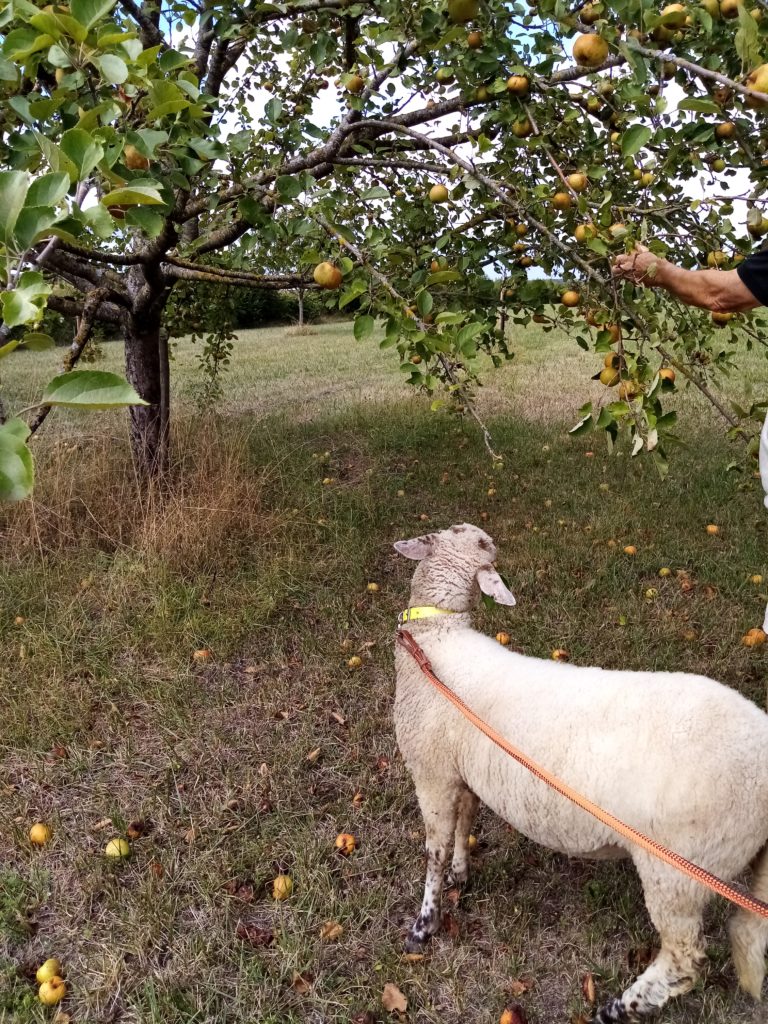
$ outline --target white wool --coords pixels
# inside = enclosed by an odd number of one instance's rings
[[[460,612],[415,622],[408,627],[427,655],[438,677],[499,733],[573,788],[613,814],[717,875],[730,880],[743,871],[768,842],[768,716],[740,694],[706,677],[683,673],[629,672],[576,666],[519,655],[471,628],[468,611],[478,597],[477,570],[494,573],[488,563],[496,556],[492,540],[479,529],[467,525],[421,539],[421,548],[397,547],[409,557],[422,557],[414,577],[411,605],[430,603]],[[460,880],[466,873],[461,804],[468,790],[531,840],[573,856],[631,856],[640,874],[650,915],[662,938],[662,953],[648,970],[599,1020],[610,1021],[654,1010],[693,986],[702,960],[701,915],[709,896],[703,887],[646,854],[548,787],[488,740],[429,684],[409,653],[398,647],[395,721],[398,744],[413,776],[427,827],[430,870],[424,906],[410,938],[417,944],[433,931],[437,878],[446,834],[455,835],[453,870]],[[768,924],[740,910],[730,926],[735,958],[743,987],[759,998]],[[755,893],[768,897],[768,855],[754,878]]]

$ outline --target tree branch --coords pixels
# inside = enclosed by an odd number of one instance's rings
[[[107,288],[97,288],[90,292],[84,301],[80,322],[68,352],[62,363],[60,374],[71,371],[77,364],[92,334],[99,307],[107,296]],[[39,410],[29,425],[30,435],[34,435],[50,413],[52,406],[44,405]]]
[[[134,0],[120,0],[120,7],[136,21],[140,28],[142,45],[146,48],[159,45],[166,49],[167,44],[163,34],[147,12],[144,5],[139,6]]]

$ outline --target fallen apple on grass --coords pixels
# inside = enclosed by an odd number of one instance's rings
[[[51,828],[46,824],[41,822],[37,822],[30,828],[29,835],[30,842],[34,845],[42,846],[48,843],[52,837],[53,833]]]
[[[42,985],[43,983],[51,981],[55,977],[61,977],[63,972],[61,962],[56,958],[50,958],[45,961],[38,969],[35,976],[38,984]]]

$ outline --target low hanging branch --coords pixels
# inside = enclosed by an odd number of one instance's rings
[[[549,240],[551,244],[579,266],[581,270],[603,290],[608,290],[609,281],[578,255],[543,223],[526,211],[522,210],[519,203],[493,180],[478,170],[476,166],[450,149],[421,134],[397,124],[389,123],[391,129],[422,140],[427,147],[439,152],[472,176],[519,216],[523,217]],[[700,392],[712,405],[731,427],[739,427],[739,422],[712,393],[707,384],[688,368],[677,360],[673,360],[667,349],[661,345],[657,345],[658,352],[676,367]],[[647,335],[647,328],[630,306],[618,299],[622,310],[643,333]]]
[[[99,308],[106,298],[108,293],[107,289],[96,288],[86,296],[83,306],[76,333],[61,366],[60,374],[66,373],[72,370],[77,364],[92,335]],[[51,411],[52,406],[41,406],[29,425],[30,436],[34,435],[44,422]]]
[[[338,233],[324,217],[317,215],[316,220],[329,235],[352,254],[357,262],[366,268],[373,278],[379,282],[396,301],[406,308],[407,302],[404,296],[399,293],[386,276],[369,262],[362,251]],[[493,448],[492,436],[487,426],[478,413],[472,400],[457,377],[444,353],[438,353],[438,358],[448,379],[461,395],[466,407],[481,430],[487,451],[495,462],[501,461],[502,457]],[[420,318],[416,318],[417,325],[427,335],[431,328]]]

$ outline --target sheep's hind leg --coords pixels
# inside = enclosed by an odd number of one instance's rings
[[[442,885],[449,849],[456,827],[460,794],[459,786],[419,786],[417,780],[417,793],[425,824],[426,836],[427,868],[424,896],[419,914],[411,929],[405,945],[406,952],[419,952],[428,939],[438,931],[441,921],[440,906]]]
[[[661,865],[644,863],[634,858],[644,885],[645,900],[650,917],[661,938],[661,950],[649,967],[619,998],[611,1000],[595,1017],[596,1024],[633,1024],[647,1015],[656,1013],[672,998],[686,994],[694,987],[706,962],[706,955],[702,929],[702,915],[709,898],[708,891],[696,883]]]
[[[467,882],[469,869],[468,839],[477,811],[479,800],[469,789],[463,791],[459,799],[457,820],[452,861],[446,880],[446,886],[451,887],[462,887]]]

